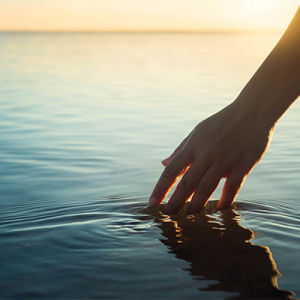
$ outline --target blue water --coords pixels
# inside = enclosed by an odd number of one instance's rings
[[[262,298],[260,287],[252,282],[255,274],[261,274],[272,264],[283,276],[272,275],[280,288],[300,295],[300,250],[300,204],[299,200],[300,158],[300,103],[295,103],[277,125],[271,146],[267,154],[248,177],[229,215],[207,211],[196,228],[185,215],[180,219],[154,216],[144,211],[151,191],[163,169],[159,161],[168,156],[197,123],[232,102],[279,39],[281,34],[114,34],[0,33],[0,41],[0,298],[31,298],[186,299],[217,299],[251,294],[243,289],[248,286]],[[249,266],[241,266],[251,258],[255,272],[237,283],[234,274],[251,274]],[[242,270],[223,266],[224,261],[232,261],[237,258]],[[254,255],[258,249],[266,254],[270,249],[271,255],[262,255],[264,264]],[[211,199],[218,199],[221,192],[220,186]],[[198,264],[199,257],[212,265]],[[196,248],[187,242],[190,234]],[[183,255],[178,249],[178,245],[186,250]],[[226,255],[221,254],[226,247]]]

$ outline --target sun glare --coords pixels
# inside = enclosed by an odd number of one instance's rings
[[[228,0],[224,1],[220,0],[221,5],[223,10],[225,14],[230,17],[230,21],[228,21],[228,28],[230,25],[234,28],[249,30],[281,30],[286,28],[297,8],[297,1],[291,0]]]

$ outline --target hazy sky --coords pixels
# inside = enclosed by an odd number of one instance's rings
[[[99,30],[103,31],[112,30],[122,31],[133,30],[201,30],[261,30],[284,30],[299,6],[300,0],[0,0],[0,30],[32,30],[36,31],[45,30]]]

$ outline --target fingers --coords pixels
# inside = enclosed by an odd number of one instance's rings
[[[197,185],[196,189],[189,206],[188,211],[189,214],[194,213],[199,213],[206,204],[213,193],[217,187],[222,177],[223,173],[218,164],[217,165],[216,163],[211,166],[203,176]]]
[[[171,214],[177,213],[181,209],[185,203],[194,192],[201,178],[205,173],[210,166],[208,160],[204,160],[204,163],[200,164],[195,162],[192,165],[185,174],[181,180],[169,201],[164,209],[164,213]]]
[[[242,173],[235,172],[233,171],[228,176],[223,188],[221,197],[217,205],[216,209],[219,210],[226,209],[230,207],[233,203],[246,178],[246,174]]]
[[[163,160],[162,159],[162,164],[165,166],[167,166],[172,159],[181,151],[189,137],[188,135],[175,150],[169,157]]]
[[[169,164],[168,164],[164,170],[153,191],[149,200],[149,205],[154,206],[159,205],[163,200],[169,191],[173,186],[176,182],[177,178],[183,174],[186,170],[189,165],[190,165],[191,161],[186,155],[182,153],[178,153],[175,160],[174,158]]]
[[[193,163],[181,180],[165,208],[163,213],[170,214],[177,214],[192,194],[194,193],[188,209],[188,214],[195,213],[199,213],[206,204],[218,186],[220,181],[224,175],[224,170],[220,168],[219,164],[215,163],[211,166],[207,163],[200,166],[199,164]],[[247,174],[235,171],[231,171],[228,175],[222,191],[222,195],[219,201],[216,209],[219,210],[225,209],[230,207],[234,201],[239,191],[242,186]]]

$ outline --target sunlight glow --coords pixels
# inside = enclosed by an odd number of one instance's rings
[[[298,1],[276,0],[228,0],[220,2],[225,14],[231,17],[232,26],[240,26],[241,30],[243,28],[253,30],[274,30],[282,28],[282,29],[286,28],[291,20],[297,9],[299,5]],[[287,18],[287,13],[291,15]],[[293,14],[291,13],[293,10]]]
[[[36,0],[0,0],[0,7],[1,16],[0,21],[0,30],[5,31],[102,31],[225,31],[256,30],[284,30],[295,13],[299,5],[298,0],[172,0],[60,0],[43,1]]]
[[[263,0],[265,1],[259,0],[244,0],[243,7],[243,11],[246,12],[256,12],[272,10],[284,4],[284,0]]]

